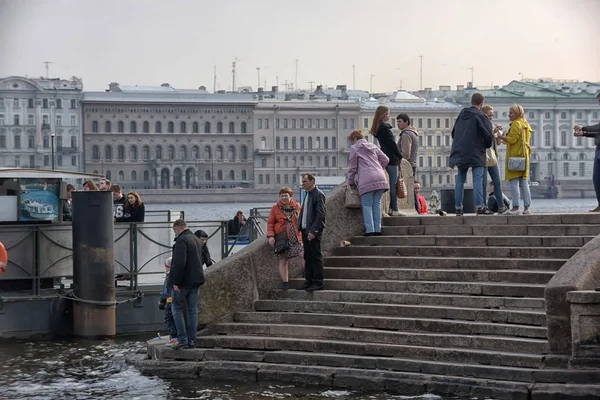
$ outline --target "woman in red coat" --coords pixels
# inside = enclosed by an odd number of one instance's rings
[[[427,203],[424,197],[420,194],[421,184],[419,181],[415,181],[414,184],[414,188],[417,201],[417,209],[418,213],[424,215],[428,214],[428,210]]]
[[[285,231],[289,242],[289,247],[286,251],[277,254],[279,259],[279,270],[283,285],[284,290],[289,289],[288,273],[289,259],[299,256],[303,257],[303,252],[302,237],[298,227],[298,217],[301,206],[292,199],[293,193],[292,189],[288,187],[282,187],[279,192],[279,200],[272,208],[267,221],[267,236],[270,244],[273,248],[275,244],[275,236]]]

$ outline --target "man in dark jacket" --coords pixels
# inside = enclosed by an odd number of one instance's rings
[[[198,320],[198,304],[199,288],[204,282],[204,275],[202,265],[202,245],[200,241],[188,228],[185,220],[179,219],[174,222],[173,227],[176,236],[173,251],[171,266],[173,289],[172,311],[178,335],[178,343],[174,343],[172,348],[176,350],[195,347],[195,343]],[[182,305],[185,300],[187,307],[187,326],[186,328],[182,309]]]
[[[317,290],[323,290],[323,266],[321,248],[321,239],[325,224],[326,211],[325,206],[325,195],[316,187],[315,178],[312,174],[304,174],[302,177],[302,187],[307,192],[298,218],[299,224],[298,228],[302,233],[304,250],[305,270],[305,281],[300,290],[305,290],[311,292]]]
[[[575,125],[575,136],[580,136],[591,137],[595,139],[596,150],[595,152],[593,172],[593,182],[598,203],[597,207],[589,211],[592,212],[600,212],[600,123],[596,123],[598,124],[587,126]],[[600,92],[596,97],[600,105]]]
[[[463,109],[458,116],[452,131],[453,141],[449,163],[451,167],[457,166],[458,170],[455,183],[455,195],[456,215],[463,215],[463,207],[464,185],[468,168],[472,169],[474,203],[477,207],[477,215],[489,215],[493,214],[486,206],[483,191],[483,175],[485,171],[486,159],[486,149],[491,147],[494,140],[491,123],[481,111],[484,104],[484,96],[479,93],[474,93],[471,99],[471,107]]]

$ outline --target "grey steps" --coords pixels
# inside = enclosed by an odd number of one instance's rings
[[[360,256],[416,256],[439,257],[466,257],[527,258],[546,258],[568,260],[580,249],[576,247],[514,247],[516,248],[492,246],[470,247],[442,246],[404,246],[401,240],[395,245],[379,245],[361,246],[353,245],[346,247],[338,247],[334,249],[333,255]]]
[[[547,284],[554,275],[554,271],[531,271],[509,270],[478,270],[430,269],[381,268],[370,268],[330,267],[324,268],[324,279],[346,279],[351,280],[356,279],[367,280],[433,281],[456,282],[490,282]]]
[[[545,302],[543,298],[520,298],[485,296],[456,295],[417,293],[403,293],[360,291],[341,291],[327,290],[310,293],[300,290],[279,290],[272,293],[277,300],[293,300],[330,302],[344,302],[396,304],[427,306],[447,306],[484,309],[488,308],[499,309],[529,310],[534,309],[544,312]]]
[[[351,280],[329,279],[325,281],[325,289],[339,290],[384,291],[418,293],[435,293],[462,294],[492,296],[527,297],[533,297],[544,298],[545,284],[519,284],[505,283],[471,282],[415,281],[381,280]],[[295,289],[301,287],[304,281],[303,277],[289,280],[291,288]]]
[[[594,236],[600,234],[600,225],[583,224],[565,225],[497,225],[490,224],[486,225],[445,225],[439,226],[435,225],[394,226],[382,225],[382,233],[385,235],[441,235],[446,236],[450,235],[459,236],[489,236],[493,235],[500,236],[576,236]]]
[[[255,323],[332,326],[342,326],[347,327],[399,331],[409,331],[475,335],[512,336],[526,338],[547,339],[547,328],[538,326],[481,322],[427,318],[419,318],[380,316],[323,313],[309,312],[290,312],[286,311],[280,312],[269,311],[263,312],[239,312],[234,315],[234,321],[242,323]]]
[[[354,267],[377,268],[403,268],[436,269],[461,269],[474,270],[478,269],[491,270],[534,270],[557,271],[565,264],[566,260],[562,259],[539,259],[517,258],[483,257],[438,257],[416,256],[381,256],[377,255],[369,256],[349,256],[333,255],[324,258],[324,267]]]
[[[298,300],[257,300],[254,307],[256,311],[286,312],[293,313],[316,313],[345,314],[369,316],[385,316],[411,318],[426,318],[469,321],[490,322],[536,326],[540,327],[546,325],[546,318],[544,310],[531,311],[527,310],[507,310],[459,307],[453,306],[427,306],[421,305],[387,304],[348,302],[338,302]]]
[[[430,235],[408,236],[389,236],[369,237],[357,236],[348,240],[354,245],[362,246],[371,245],[437,246],[470,247],[490,246],[505,247],[574,247],[579,248],[595,237],[591,235],[587,236],[495,236],[442,236]]]
[[[495,226],[506,225],[576,225],[584,224],[593,225],[600,225],[600,215],[596,213],[583,213],[577,214],[573,213],[563,214],[540,214],[536,213],[528,216],[518,215],[497,215],[482,217],[484,216],[466,215],[462,217],[457,217],[453,214],[449,214],[445,217],[441,217],[437,215],[432,215],[401,217],[384,217],[382,223],[387,226],[399,226],[432,225],[444,226],[445,225],[491,225]]]
[[[266,350],[270,351],[281,350],[353,355],[408,358],[413,359],[475,364],[535,368],[541,368],[544,356],[540,354],[531,354],[508,351],[493,351],[481,349],[441,347],[366,342],[362,340],[357,341],[308,338],[296,338],[272,336],[267,337],[244,335],[211,335],[197,337],[196,346],[207,348],[222,348],[252,350]]]
[[[509,349],[513,352],[544,354],[549,350],[547,340],[540,339],[485,335],[474,335],[443,333],[420,332],[414,331],[407,332],[401,331],[385,331],[374,329],[331,326],[322,326],[295,324],[251,323],[217,323],[211,330],[217,334],[228,335],[252,335],[303,338],[312,338],[356,341],[361,342],[402,344],[420,346],[469,348],[495,350],[503,351]]]

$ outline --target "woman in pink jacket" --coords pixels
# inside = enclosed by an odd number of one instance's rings
[[[381,235],[381,218],[382,214],[381,203],[382,194],[390,188],[386,178],[385,169],[389,161],[388,157],[377,147],[371,143],[367,142],[360,130],[356,130],[349,134],[349,139],[352,145],[349,160],[349,169],[347,179],[349,185],[357,184],[361,202],[365,227],[365,236],[377,236]]]

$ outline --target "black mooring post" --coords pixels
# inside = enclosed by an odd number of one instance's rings
[[[116,332],[116,322],[114,260],[112,191],[83,191],[72,193],[73,215],[72,227],[73,235],[73,264],[74,298],[73,311],[74,332],[75,336],[91,337],[114,336]]]

